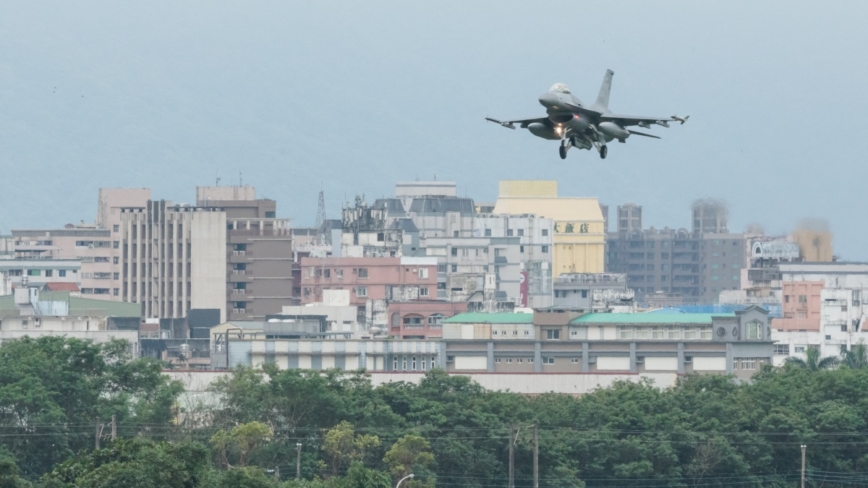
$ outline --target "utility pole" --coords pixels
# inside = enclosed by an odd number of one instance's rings
[[[116,415],[112,415],[111,426],[111,441],[115,441],[117,437],[117,430]]]
[[[296,443],[297,450],[297,454],[296,479],[300,481],[300,456],[302,444],[299,442]]]
[[[533,486],[535,488],[539,488],[539,433],[538,424],[534,424],[533,440],[534,444],[533,472],[534,481]]]
[[[95,423],[95,450],[99,450],[100,448],[100,438],[101,434],[102,426],[99,419],[97,419]]]
[[[802,444],[801,447],[801,488],[805,488],[805,477],[806,455],[806,445]]]
[[[514,435],[515,427],[511,424],[509,434],[509,471],[508,475],[509,477],[508,488],[515,488],[514,479]]]
[[[275,481],[278,482],[280,481],[279,466],[277,467],[275,467],[275,471],[274,476]]]

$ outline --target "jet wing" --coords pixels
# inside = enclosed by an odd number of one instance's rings
[[[486,117],[486,120],[492,122],[496,123],[500,125],[511,129],[515,129],[515,124],[518,124],[522,128],[527,128],[528,125],[532,123],[544,123],[548,119],[545,117],[529,119],[520,119],[504,121],[497,120],[492,118]]]
[[[600,121],[603,122],[609,121],[614,122],[621,126],[628,126],[637,125],[643,127],[648,128],[653,124],[668,127],[670,122],[679,122],[683,124],[687,119],[687,117],[683,118],[675,116],[658,118],[627,115],[613,114],[612,113],[600,115]]]

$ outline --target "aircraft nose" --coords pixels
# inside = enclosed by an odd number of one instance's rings
[[[558,102],[558,97],[554,94],[548,91],[539,97],[539,103],[546,107],[550,107],[556,105]]]

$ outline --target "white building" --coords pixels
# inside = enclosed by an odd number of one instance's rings
[[[114,339],[121,339],[129,342],[131,354],[138,355],[139,329],[141,314],[141,305],[76,297],[67,292],[40,292],[39,287],[17,287],[14,295],[0,297],[0,341],[25,337],[62,336],[101,343]]]

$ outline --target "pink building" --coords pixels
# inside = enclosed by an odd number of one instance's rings
[[[344,289],[350,291],[350,304],[364,310],[369,301],[391,302],[398,301],[426,300],[430,297],[436,297],[437,289],[437,265],[436,258],[382,257],[367,257],[357,258],[343,257],[311,258],[301,259],[301,304],[321,302],[323,289]]]
[[[453,302],[438,300],[418,300],[407,302],[393,302],[388,305],[389,327],[389,336],[404,339],[437,339],[442,338],[442,321],[453,316],[467,311],[467,302]]]
[[[821,320],[821,293],[824,287],[824,281],[783,281],[782,286],[782,308],[783,318],[773,320],[773,329],[784,331],[819,331]]]

